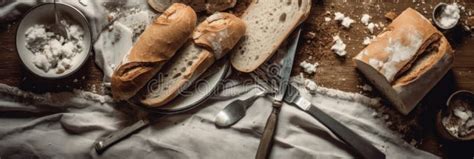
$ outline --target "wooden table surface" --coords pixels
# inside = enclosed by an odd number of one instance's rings
[[[389,21],[384,18],[384,14],[389,11],[393,11],[398,14],[408,7],[414,8],[427,17],[430,17],[432,9],[439,1],[414,2],[407,0],[395,3],[375,1],[356,1],[329,0],[325,1],[313,1],[313,7],[310,15],[303,25],[303,39],[299,46],[293,74],[297,75],[302,70],[298,66],[299,62],[305,60],[309,62],[320,62],[316,75],[304,75],[308,78],[312,78],[321,86],[352,92],[360,93],[374,97],[379,97],[379,93],[375,90],[371,91],[365,91],[360,87],[368,82],[356,69],[350,59],[365,47],[362,44],[363,38],[370,35],[365,27],[360,21],[361,14],[367,13],[373,17],[371,21],[388,25]],[[443,106],[448,96],[456,90],[464,89],[474,91],[474,39],[469,32],[462,32],[459,27],[457,31],[445,33],[456,50],[454,64],[451,70],[425,98],[413,112],[406,116],[399,114],[385,101],[386,106],[376,109],[390,116],[391,125],[387,125],[392,129],[401,133],[405,140],[419,148],[438,155],[451,158],[464,157],[473,158],[474,142],[451,142],[441,139],[434,128],[434,116]],[[15,49],[15,33],[18,20],[7,24],[0,24],[0,78],[0,82],[26,90],[36,92],[51,92],[78,89],[83,89],[103,93],[102,78],[102,73],[95,64],[92,56],[81,70],[66,79],[56,80],[47,80],[36,77],[23,66]],[[333,21],[329,22],[324,21],[325,16],[333,18],[334,11],[339,11],[349,16],[357,22],[349,29],[344,29]],[[347,45],[347,56],[341,58],[330,51],[333,36],[339,34]],[[464,13],[474,12],[474,1],[460,2],[465,8]],[[316,33],[315,37],[308,36],[310,32]],[[467,15],[463,13],[462,20],[465,20]],[[382,30],[377,29],[375,35]]]

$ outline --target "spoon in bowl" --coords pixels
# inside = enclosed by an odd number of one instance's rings
[[[61,24],[60,14],[58,12],[56,5],[56,0],[54,0],[54,18],[55,20],[54,24],[51,29],[54,33],[59,35],[64,38],[69,39],[69,35],[65,25],[62,22]]]

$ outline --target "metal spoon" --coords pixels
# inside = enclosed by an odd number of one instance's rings
[[[233,101],[217,114],[215,120],[215,125],[219,127],[228,127],[236,123],[245,116],[246,112],[247,109],[252,105],[254,101],[260,97],[266,96],[266,95],[270,93],[271,92],[265,91],[261,91],[254,96],[249,98],[245,100],[239,100],[241,99],[235,100]]]
[[[55,23],[52,27],[51,29],[54,33],[59,35],[67,39],[69,39],[69,35],[65,25],[61,23],[60,15],[59,14],[56,5],[56,0],[54,0],[54,13]]]

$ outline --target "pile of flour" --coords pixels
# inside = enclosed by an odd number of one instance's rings
[[[54,33],[51,30],[52,25],[38,24],[33,26],[27,29],[25,34],[25,38],[26,48],[31,51],[34,55],[32,60],[35,66],[45,72],[53,71],[58,74],[60,74],[71,68],[72,62],[74,57],[82,52],[84,48],[83,39],[84,35],[84,31],[79,25],[73,24],[68,20],[62,20],[61,23],[64,24],[69,35],[69,39]]]
[[[457,99],[452,102],[452,103],[454,107],[451,113],[447,116],[442,119],[442,123],[446,128],[450,134],[456,137],[464,137],[474,132],[474,111],[471,104],[474,104],[474,101],[466,99]]]

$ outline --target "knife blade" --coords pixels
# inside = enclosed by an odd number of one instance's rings
[[[281,77],[276,94],[273,99],[272,106],[273,108],[271,113],[267,120],[257,152],[255,159],[266,159],[271,152],[271,148],[273,141],[273,137],[276,129],[276,125],[278,120],[278,115],[282,105],[282,101],[285,95],[293,64],[298,43],[301,31],[299,27],[294,33],[293,40],[289,46],[287,53],[284,57],[282,66],[278,75]]]
[[[339,122],[327,114],[322,111],[322,110],[315,106],[309,101],[300,95],[299,91],[293,85],[289,84],[284,101],[290,104],[296,105],[299,108],[309,114],[315,118],[324,125],[339,138],[342,140],[352,148],[362,157],[368,159],[384,159],[385,155],[368,141],[364,138],[354,132],[350,129]]]

